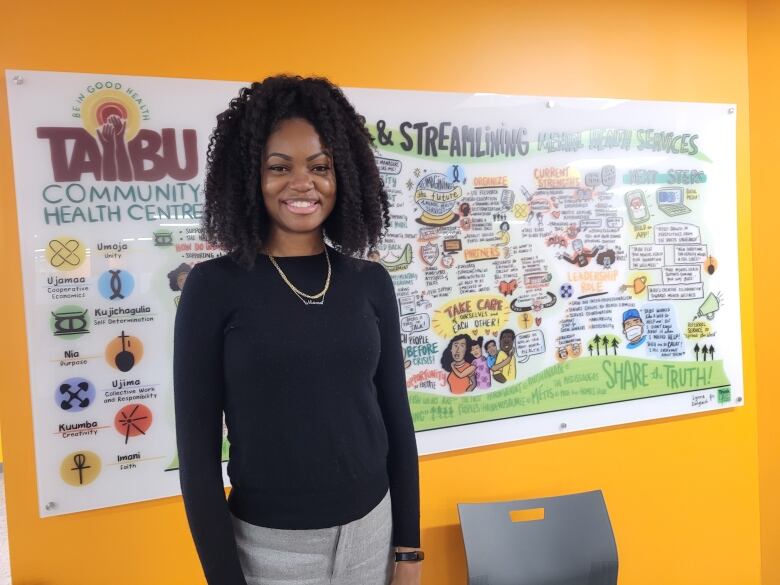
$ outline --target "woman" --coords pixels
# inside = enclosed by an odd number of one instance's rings
[[[460,334],[453,337],[441,357],[441,366],[448,373],[447,380],[451,394],[463,394],[471,391],[476,387],[475,372],[476,368],[472,363],[474,358],[468,351],[469,347],[473,342],[468,334]]]
[[[469,350],[474,359],[471,363],[475,368],[476,387],[479,389],[491,389],[491,374],[487,359],[483,354],[483,337],[481,336],[471,343]]]
[[[211,585],[278,584],[420,585],[418,455],[406,390],[397,303],[390,276],[381,264],[354,257],[374,247],[389,223],[388,200],[375,164],[371,138],[363,122],[340,90],[325,79],[278,76],[246,86],[219,117],[208,148],[203,225],[206,239],[229,253],[197,264],[190,272],[177,309],[174,343],[174,397],[182,493],[191,532],[208,581]],[[233,490],[225,502],[220,461],[223,410],[230,444],[228,470]]]

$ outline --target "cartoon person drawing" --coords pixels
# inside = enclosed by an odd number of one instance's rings
[[[502,221],[499,227],[499,231],[497,237],[499,240],[499,245],[505,246],[509,244],[510,240],[510,235],[509,231],[510,227],[508,221]]]
[[[467,231],[471,229],[472,225],[472,218],[470,217],[471,209],[469,202],[462,202],[459,207],[459,211],[461,212],[462,216],[460,221],[460,225],[461,229]]]
[[[561,342],[555,353],[555,357],[558,362],[562,362],[570,358],[573,359],[580,357],[582,350],[582,345],[580,339],[576,339],[566,342]]]
[[[506,329],[501,332],[499,339],[500,350],[496,357],[496,361],[491,368],[492,373],[495,380],[500,383],[514,380],[516,376],[515,349],[514,345],[515,341],[515,333],[510,329]]]
[[[486,342],[484,346],[486,352],[487,352],[486,358],[487,366],[492,370],[493,365],[496,363],[498,352],[497,344],[495,340],[491,340]]]
[[[477,340],[473,341],[470,347],[470,352],[474,358],[471,364],[475,367],[476,387],[479,389],[489,389],[491,386],[491,374],[487,359],[483,352],[483,337],[480,336]],[[495,342],[492,343],[495,347]]]
[[[629,309],[623,313],[623,331],[629,343],[625,346],[629,349],[633,349],[643,344],[646,340],[646,336],[644,333],[644,324],[637,309]]]
[[[601,250],[601,246],[597,246],[591,250],[584,247],[583,243],[581,239],[576,239],[572,241],[572,247],[574,251],[574,255],[564,254],[557,254],[557,257],[580,267],[586,267],[594,256]]]
[[[169,280],[169,286],[172,291],[182,291],[187,277],[192,268],[188,263],[182,263],[177,267],[168,273],[167,276]]]
[[[444,351],[441,358],[441,366],[448,373],[447,380],[451,394],[463,394],[473,390],[476,385],[476,380],[475,375],[476,367],[471,363],[474,359],[473,355],[467,350],[473,342],[468,334],[461,334],[453,337]]]
[[[608,249],[596,255],[596,263],[600,265],[605,269],[609,269],[615,262],[616,258],[615,250]]]

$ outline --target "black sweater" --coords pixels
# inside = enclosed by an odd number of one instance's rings
[[[419,547],[419,489],[417,449],[406,389],[397,302],[390,275],[380,264],[346,256],[328,247],[332,268],[331,283],[323,305],[304,305],[280,277],[266,255],[258,254],[255,268],[247,272],[226,255],[201,262],[190,271],[178,304],[174,332],[174,397],[181,486],[188,522],[208,582],[212,585],[244,585],[229,514],[256,525],[287,529],[323,528],[347,523],[365,515],[391,490],[394,546]],[[327,269],[325,252],[311,256],[280,257],[276,260],[291,282],[299,289],[311,295],[323,289]],[[222,415],[224,410],[230,445],[228,473],[233,487],[226,502],[221,471]]]

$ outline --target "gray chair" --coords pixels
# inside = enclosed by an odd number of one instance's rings
[[[465,548],[470,585],[616,585],[618,572],[617,548],[602,492],[598,490],[564,496],[490,503],[458,503],[458,509]],[[517,510],[543,512],[543,519],[513,521],[510,513]]]

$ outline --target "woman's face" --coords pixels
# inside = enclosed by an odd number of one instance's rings
[[[459,363],[463,361],[465,357],[466,349],[466,339],[460,339],[452,343],[451,350],[452,356],[454,361]]]
[[[266,209],[273,222],[272,231],[301,234],[319,231],[322,224],[334,208],[336,199],[336,177],[330,153],[324,148],[314,127],[306,120],[299,118],[283,120],[268,138],[261,166],[261,188]]]
[[[478,358],[482,356],[482,349],[481,347],[478,343],[474,343],[471,347],[471,351],[472,355],[476,358]]]

